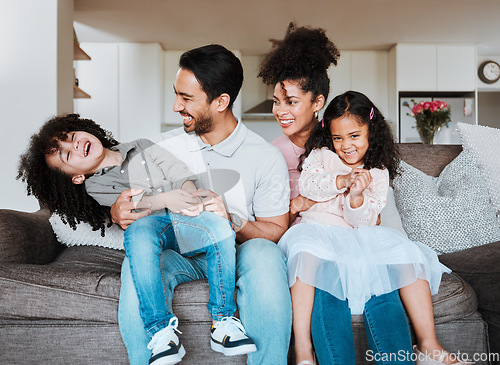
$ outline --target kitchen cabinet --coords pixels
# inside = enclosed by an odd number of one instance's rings
[[[93,119],[104,128],[111,131],[116,139],[123,141],[128,141],[140,138],[155,138],[160,134],[163,112],[163,51],[160,45],[156,43],[84,43],[85,48],[92,56],[92,62],[80,64],[78,68],[81,88],[88,91],[92,95],[92,99],[78,99],[75,104],[75,111],[84,117]]]
[[[396,51],[397,88],[401,91],[471,91],[475,90],[475,47],[472,45],[434,45],[412,44],[397,44]]]
[[[388,59],[387,52],[383,51],[341,51],[341,55],[337,66],[331,66],[328,71],[330,79],[330,92],[329,101],[337,95],[349,90],[353,90],[361,92],[369,97],[385,116],[387,114],[388,106],[387,89],[388,67]]]

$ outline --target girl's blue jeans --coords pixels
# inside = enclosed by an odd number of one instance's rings
[[[406,315],[399,297],[398,291],[379,296],[373,296],[365,305],[363,316],[370,351],[365,354],[358,354],[378,365],[385,364],[414,364],[412,357],[413,352],[409,327]],[[355,351],[350,310],[347,301],[340,300],[334,296],[320,289],[316,289],[311,325],[312,334],[315,351],[320,364],[330,364],[355,365]]]
[[[286,260],[278,246],[269,240],[257,238],[249,240],[237,247],[236,254],[236,271],[237,301],[240,318],[245,327],[247,335],[256,343],[257,351],[248,355],[248,364],[286,365],[291,333],[292,316],[291,301],[286,271]],[[134,285],[131,278],[129,261],[126,257],[122,265],[121,286],[118,317],[120,331],[128,352],[130,365],[143,365],[148,363],[151,353],[147,348],[148,340],[139,312],[139,305]],[[172,250],[162,252],[160,260],[165,287],[168,308],[172,308],[172,300],[175,287],[180,284],[194,280],[208,278],[208,267],[205,255],[200,255],[188,258]]]
[[[162,252],[168,249],[180,252],[179,246],[184,247],[196,248],[195,250],[184,252],[183,256],[192,257],[203,253],[207,263],[206,277],[209,283],[209,297],[208,310],[214,320],[219,320],[226,316],[232,316],[236,310],[236,305],[234,301],[235,283],[235,263],[236,259],[235,234],[228,221],[210,212],[202,212],[199,216],[193,217],[163,212],[141,218],[130,225],[125,232],[124,247],[128,258],[134,286],[137,292],[141,317],[147,334],[151,337],[160,330],[168,326],[169,320],[174,316],[167,304],[171,298],[164,287],[165,282],[162,273],[162,268],[160,258]]]

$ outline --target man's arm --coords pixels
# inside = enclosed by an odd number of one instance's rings
[[[235,224],[232,222],[224,204],[222,197],[207,189],[194,192],[193,195],[203,197],[203,204],[206,210],[214,213],[231,222],[234,230],[235,230],[237,239],[240,242],[244,242],[250,239],[257,238],[263,238],[277,243],[288,227],[288,212],[280,216],[261,218],[263,217],[256,217],[256,221],[248,221],[240,217],[241,223],[242,221],[241,227],[235,227]]]
[[[256,216],[256,221],[248,221],[241,219],[243,224],[239,230],[235,229],[236,233],[236,237],[239,242],[243,242],[255,238],[264,238],[277,243],[288,227],[289,214],[287,213],[281,216],[260,218]]]

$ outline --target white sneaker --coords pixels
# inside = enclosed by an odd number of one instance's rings
[[[251,353],[257,350],[253,341],[247,336],[244,328],[239,319],[232,317],[225,317],[220,321],[215,323],[211,329],[211,348],[215,351],[220,352],[227,356],[241,355]]]
[[[178,336],[174,332],[182,333],[177,329],[178,323],[177,316],[170,319],[168,326],[155,334],[147,347],[153,352],[149,361],[149,365],[167,365],[176,364],[182,360],[182,358],[185,354],[185,349],[179,342]]]

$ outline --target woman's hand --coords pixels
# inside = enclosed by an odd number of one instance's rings
[[[296,215],[301,212],[307,210],[315,204],[317,203],[317,202],[302,196],[303,195],[298,195],[298,196],[290,201],[290,214]]]

